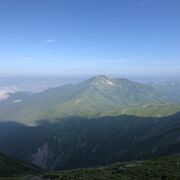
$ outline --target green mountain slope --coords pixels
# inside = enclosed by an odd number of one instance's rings
[[[47,119],[51,121],[57,118],[62,117],[73,116],[94,117],[97,113],[102,112],[113,110],[117,108],[136,105],[158,103],[165,102],[169,99],[163,96],[162,96],[155,91],[151,86],[138,83],[130,81],[126,79],[111,79],[107,77],[102,75],[103,76],[97,76],[77,84],[72,85],[68,85],[52,89],[23,98],[23,100],[17,103],[5,103],[1,105],[0,112],[0,120],[14,120],[28,124],[34,124],[37,120],[41,120]]]
[[[42,172],[41,169],[31,164],[26,163],[9,157],[1,153],[0,154],[0,180],[2,176],[3,177],[12,176],[18,177],[17,176],[36,175]]]
[[[151,117],[122,116],[112,117],[106,117],[91,119],[77,117],[58,120],[58,123],[50,124],[44,121],[44,125],[34,127],[30,127],[8,123],[0,123],[0,147],[1,151],[19,159],[31,162],[43,168],[59,170],[64,169],[68,169],[84,167],[89,167],[116,162],[150,158],[164,155],[168,155],[178,153],[180,148],[179,144],[180,140],[179,134],[180,130],[180,112],[172,116],[159,118]]]
[[[162,95],[167,97],[175,102],[179,103],[180,101],[180,82],[178,81],[169,81],[169,82],[153,83],[148,83],[148,85],[155,89],[158,93]]]
[[[133,180],[131,179],[137,180],[141,179],[152,180],[165,180],[163,179],[171,180],[175,180],[180,179],[180,155],[174,155],[176,156],[163,157],[145,161],[140,161],[128,162],[112,164],[104,167],[85,169],[81,169],[66,171],[50,173],[46,175],[44,175],[44,178],[51,179],[57,179],[76,180],[111,180]]]
[[[122,108],[97,114],[97,116],[101,116],[99,117],[106,116],[111,116],[128,115],[133,115],[145,117],[156,117],[169,116],[178,112],[180,112],[180,104],[165,103],[157,104],[153,103],[155,104],[151,104],[141,105],[133,106]]]

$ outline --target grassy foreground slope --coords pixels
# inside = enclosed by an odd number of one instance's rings
[[[45,179],[74,180],[128,180],[132,179],[137,180],[143,179],[156,180],[162,180],[166,179],[167,180],[180,179],[180,155],[173,155],[175,156],[170,156],[166,157],[158,158],[152,160],[128,162],[121,163],[117,163],[103,167],[96,168],[82,169],[58,172],[50,173],[44,176]]]
[[[102,113],[99,114],[99,116],[111,116],[128,115],[134,115],[144,117],[158,117],[169,116],[176,113],[180,111],[180,104],[166,103],[162,103],[160,104],[154,104],[140,105],[128,107],[123,108],[114,110],[113,111],[109,111]]]
[[[21,176],[32,175],[39,174],[41,172],[40,168],[37,167],[33,165],[17,160],[9,157],[1,153],[0,154],[0,177],[6,177],[9,176],[14,177]],[[0,178],[1,179],[3,178]]]

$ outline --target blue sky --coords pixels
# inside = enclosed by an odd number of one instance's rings
[[[0,75],[76,75],[95,74],[150,75],[180,75],[180,0],[0,0]]]

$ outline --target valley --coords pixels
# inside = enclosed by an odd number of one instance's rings
[[[10,176],[18,175],[26,177],[24,166],[28,162],[30,167],[26,175],[41,172],[40,177],[47,178],[53,177],[62,179],[66,177],[70,179],[77,177],[84,179],[87,175],[95,179],[97,175],[106,179],[111,177],[115,179],[122,177],[129,178],[133,177],[137,178],[140,174],[146,177],[148,173],[145,164],[139,175],[132,169],[126,172],[116,170],[116,165],[111,165],[112,169],[107,166],[110,164],[120,162],[127,162],[135,161],[136,166],[139,166],[137,161],[142,161],[146,159],[158,158],[164,156],[174,155],[179,153],[180,137],[179,138],[180,124],[180,105],[178,99],[174,98],[176,94],[173,97],[167,94],[167,83],[164,91],[154,85],[138,83],[125,79],[113,79],[103,75],[99,75],[76,84],[71,84],[49,89],[41,92],[35,93],[20,92],[12,93],[4,100],[0,102],[0,152],[12,157],[16,158],[25,163],[20,169],[22,173],[15,169],[16,173]],[[175,90],[175,86],[171,87],[172,83],[168,83],[169,89]],[[31,171],[31,163],[35,166],[35,171]],[[7,165],[7,170],[12,168]],[[77,168],[81,170],[71,170]],[[152,173],[152,177],[157,175]],[[157,179],[162,178],[158,175]],[[103,167],[99,169],[95,167]],[[113,172],[118,171],[118,174]],[[178,91],[178,85],[176,91]]]
[[[147,117],[127,116],[127,115],[112,117],[104,117],[91,119],[79,117],[74,117],[62,119],[55,123],[51,123],[45,122],[41,125],[35,127],[25,126],[21,124],[8,122],[0,123],[0,148],[2,152],[24,161],[29,162],[46,169],[57,170],[69,169],[87,167],[91,167],[99,165],[103,165],[119,161],[126,161],[151,158],[154,157],[179,153],[179,142],[180,114],[178,113],[168,117]]]

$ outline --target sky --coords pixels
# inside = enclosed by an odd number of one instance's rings
[[[180,0],[0,0],[0,76],[33,75],[44,75],[51,76],[60,75],[66,76],[104,74],[111,75],[138,75],[143,76],[147,75],[176,76],[180,75]]]

